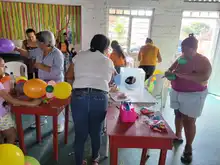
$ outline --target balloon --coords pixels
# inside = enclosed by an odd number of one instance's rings
[[[155,70],[153,74],[154,75],[158,74],[162,74],[164,73],[160,70]]]
[[[46,88],[46,92],[48,93],[52,93],[54,89],[55,88],[51,85],[48,85]]]
[[[25,165],[40,165],[39,161],[34,158],[35,157],[25,156]]]
[[[167,76],[167,79],[171,81],[176,79],[176,75],[174,74]]]
[[[17,84],[24,83],[28,80],[20,80],[15,83]]]
[[[28,80],[27,83],[26,81],[23,88],[25,95],[31,98],[40,98],[44,96],[45,94],[46,96],[46,91],[47,83],[40,79],[30,79],[32,80]]]
[[[1,145],[0,146],[0,164],[3,165],[24,165],[25,161],[24,160],[24,155],[21,149],[14,145],[10,144],[3,144]]]
[[[71,94],[72,88],[70,84],[66,82],[59,82],[61,83],[57,83],[54,87],[54,89],[53,93],[56,98],[61,99],[67,99]]]
[[[31,165],[31,164],[27,162],[27,163],[24,164],[26,165]]]
[[[181,57],[178,59],[178,64],[183,65],[187,63],[187,60],[185,58]]]
[[[55,86],[56,84],[56,82],[52,80],[48,82],[48,86],[49,85]]]
[[[150,83],[150,85],[148,89],[149,92],[152,93],[154,88],[154,84],[152,83]]]
[[[22,76],[18,77],[16,77],[16,83],[19,81],[23,81],[21,80],[26,81],[27,81],[27,78]]]
[[[15,47],[14,43],[10,40],[6,39],[0,39],[0,52],[6,53],[11,52],[15,49]]]
[[[52,93],[48,93],[47,91],[46,96],[48,98],[53,98],[54,96],[54,94]]]
[[[122,75],[118,74],[114,76],[114,82],[117,86],[120,85],[121,80],[121,76]]]
[[[8,81],[10,81],[11,77],[10,79],[10,76],[5,76],[1,78],[1,82],[4,83]]]

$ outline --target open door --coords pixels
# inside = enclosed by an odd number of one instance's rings
[[[220,70],[220,20],[218,20],[218,33],[219,31],[217,40],[216,49],[213,57],[212,64],[212,73],[211,77],[209,81],[208,87],[209,91],[210,94],[214,94],[215,95],[220,96],[220,72],[219,74]]]

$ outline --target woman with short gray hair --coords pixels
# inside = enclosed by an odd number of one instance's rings
[[[55,47],[56,41],[53,33],[49,31],[40,31],[40,32],[36,34],[36,36],[38,48],[29,51],[19,48],[14,49],[19,52],[23,56],[27,57],[28,58],[34,58],[36,59],[35,68],[38,69],[38,75],[39,79],[41,79],[47,82],[48,81],[53,80],[57,82],[61,82],[64,81],[64,65],[63,67],[64,62],[64,58],[62,53],[59,49]],[[61,113],[58,118],[58,132],[62,132],[64,129],[64,117],[62,113]],[[35,122],[34,124],[33,122],[32,127],[36,127]],[[46,120],[45,119],[42,124],[46,124]]]

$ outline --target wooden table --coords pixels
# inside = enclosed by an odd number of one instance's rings
[[[22,126],[22,116],[23,114],[28,115],[35,115],[36,125],[36,138],[38,142],[41,142],[41,131],[40,120],[40,116],[52,116],[53,118],[53,140],[54,156],[55,160],[58,160],[58,116],[63,110],[65,107],[65,144],[67,144],[68,140],[68,128],[69,114],[69,110],[70,98],[63,100],[55,99],[51,100],[49,104],[42,104],[39,106],[34,107],[20,106],[12,106],[12,112],[14,112],[16,120],[17,129],[20,147],[26,155],[26,151],[24,141],[24,132]]]
[[[117,165],[118,163],[118,148],[142,148],[143,150],[140,164],[145,165],[147,158],[147,150],[150,149],[159,149],[161,150],[160,154],[159,165],[165,165],[167,150],[171,150],[172,149],[172,145],[173,139],[177,138],[167,123],[166,124],[168,132],[169,133],[160,133],[152,131],[147,124],[143,121],[143,117],[139,115],[139,119],[134,123],[121,123],[119,117],[119,109],[117,108],[113,105],[114,106],[109,107],[107,114],[107,133],[109,136],[110,158],[110,164],[113,165]],[[161,114],[158,111],[159,115]]]

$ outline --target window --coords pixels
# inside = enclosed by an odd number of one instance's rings
[[[204,55],[212,62],[214,55],[214,54],[216,47],[217,38],[219,31],[219,12],[217,11],[210,11],[212,12],[206,11],[184,11],[183,14],[182,24],[181,29],[179,42],[178,49],[178,55],[181,54],[181,43],[191,32],[195,35],[199,42],[198,45],[198,52]]]
[[[218,18],[220,17],[220,13],[216,11],[210,11],[212,12],[208,11],[184,11],[183,13],[183,17],[188,18],[186,17],[191,18],[189,17],[194,18]]]
[[[127,10],[119,9],[110,9],[109,12],[109,37],[111,40],[117,40],[120,44],[124,50],[124,51],[133,53],[137,53],[142,45],[144,45],[146,38],[149,37],[150,26],[151,22],[151,18],[153,14],[153,10],[137,10],[133,9],[131,10],[125,9]]]
[[[191,2],[204,3],[220,3],[220,0],[184,0],[184,2]]]

